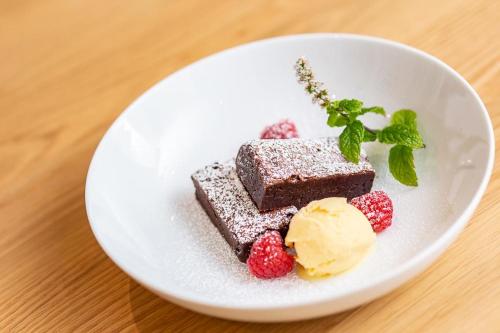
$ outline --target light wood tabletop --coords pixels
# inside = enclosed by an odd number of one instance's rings
[[[494,124],[496,136],[500,138],[500,2],[493,0],[351,1],[237,0],[195,1],[147,0],[143,1],[51,0],[0,0],[0,331],[64,332],[69,331],[94,332],[135,331],[203,332],[500,332],[500,204],[500,169],[496,168],[484,197],[466,229],[446,253],[422,274],[386,296],[350,311],[314,320],[280,324],[257,324],[226,321],[194,313],[161,299],[134,282],[107,257],[97,243],[88,224],[84,201],[84,184],[89,163],[97,144],[114,119],[140,94],[168,74],[200,58],[235,45],[272,36],[309,32],[348,32],[384,37],[419,48],[440,58],[457,70],[472,84],[484,101]]]

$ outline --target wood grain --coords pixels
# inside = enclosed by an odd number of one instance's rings
[[[281,324],[254,324],[230,322],[197,314],[176,306],[155,296],[130,279],[107,258],[96,242],[88,225],[84,204],[84,181],[92,153],[107,128],[123,109],[142,92],[168,74],[204,56],[235,45],[265,37],[304,32],[349,32],[380,36],[412,45],[437,56],[459,71],[477,90],[486,104],[499,138],[500,110],[500,2],[493,0],[400,1],[396,0],[367,1],[332,0],[178,1],[154,0],[135,1],[59,0],[0,0],[0,272],[0,331],[67,332],[157,331],[180,332],[313,332],[500,332],[500,207],[497,203],[500,193],[500,170],[496,167],[486,194],[469,225],[452,247],[426,272],[385,297],[353,310],[316,320]]]

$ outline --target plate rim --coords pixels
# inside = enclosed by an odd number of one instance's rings
[[[85,203],[87,215],[91,229],[98,243],[109,258],[122,270],[129,276],[148,289],[175,303],[185,306],[188,304],[216,309],[235,310],[281,310],[319,305],[340,300],[353,295],[362,294],[368,290],[381,287],[391,281],[393,286],[362,303],[383,295],[396,288],[425,269],[442,254],[459,234],[468,222],[484,194],[492,174],[495,154],[495,141],[492,123],[485,105],[475,90],[458,72],[438,58],[421,50],[401,43],[378,37],[346,33],[306,33],[300,34],[287,35],[257,40],[236,46],[211,54],[173,72],[151,86],[132,101],[111,124],[97,145],[88,168],[85,186]],[[341,292],[334,296],[327,294],[304,300],[294,300],[284,304],[269,304],[227,305],[217,300],[201,300],[181,292],[177,292],[174,288],[167,290],[128,269],[126,264],[114,256],[103,240],[99,235],[96,219],[93,215],[89,202],[93,175],[96,165],[96,161],[105,141],[109,139],[110,134],[124,116],[129,113],[137,103],[153,90],[158,88],[163,82],[173,79],[177,76],[215,57],[235,52],[241,49],[279,42],[283,42],[297,39],[352,39],[365,42],[380,43],[392,47],[398,48],[424,58],[442,68],[461,82],[472,95],[480,107],[482,116],[487,126],[487,139],[489,148],[485,173],[471,200],[461,214],[443,234],[436,239],[428,246],[405,262],[381,275],[376,279],[370,281],[348,291]],[[402,281],[394,282],[403,275]]]

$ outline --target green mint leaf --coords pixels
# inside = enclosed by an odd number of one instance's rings
[[[337,127],[342,127],[348,124],[349,120],[343,117],[340,117],[337,121],[335,125]]]
[[[391,173],[394,177],[397,180],[401,183],[408,186],[418,186],[418,182],[415,167],[413,153],[412,149],[409,147],[401,145],[397,145],[390,149],[389,158],[389,168]]]
[[[344,100],[340,100],[338,105],[341,112],[343,112],[348,115],[349,119],[351,120],[355,120],[361,113],[363,102],[359,100],[353,99],[342,99]]]
[[[377,134],[378,138],[381,143],[392,144],[396,144],[408,146],[408,147],[417,149],[419,148],[423,148],[424,146],[423,140],[417,130],[411,128],[405,125],[397,124],[386,127]]]
[[[370,132],[366,130],[364,131],[363,142],[372,142],[376,140],[377,138],[377,131],[375,131],[375,133]]]
[[[386,115],[385,109],[379,106],[372,106],[374,107],[362,108],[361,111],[361,115],[368,113],[373,113],[381,115]]]
[[[417,115],[414,111],[407,109],[403,109],[394,113],[391,117],[391,124],[394,125],[405,125],[410,128],[416,130],[417,128],[417,120],[416,122]]]
[[[363,102],[359,100],[353,99],[344,99],[339,101],[338,106],[342,111],[346,111],[348,113],[361,113],[362,105],[363,107]]]
[[[361,144],[363,141],[365,131],[363,125],[360,121],[355,120],[347,125],[341,134],[339,138],[339,146],[341,151],[343,155],[347,160],[357,164],[359,160],[361,148]]]
[[[327,112],[330,113],[332,111],[337,112],[341,111],[339,109],[339,105],[340,101],[339,100],[335,100],[331,102],[330,103],[327,107]]]
[[[342,116],[337,113],[329,113],[329,118],[328,116],[327,124],[331,127],[341,127],[346,125],[348,121],[347,120],[346,118]]]
[[[327,122],[328,126],[333,127],[335,127],[338,120],[341,116],[336,113],[332,112],[328,114],[330,115],[329,116]]]
[[[342,101],[336,100],[330,103],[326,106],[326,110],[329,116],[327,123],[330,127],[341,127],[346,126],[350,119],[349,119],[342,114],[346,114],[345,110],[340,106],[340,105]]]

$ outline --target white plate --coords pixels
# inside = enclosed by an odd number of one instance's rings
[[[494,151],[493,131],[486,109],[476,93],[464,79],[438,59],[410,47],[377,38],[339,34],[315,34],[275,38],[237,47],[206,58],[173,74],[153,87],[128,107],[115,122],[101,141],[90,166],[86,187],[86,202],[89,219],[96,238],[110,258],[129,275],[146,287],[168,300],[196,311],[225,318],[252,321],[281,321],[317,317],[351,308],[387,293],[423,270],[442,253],[464,227],[483,194],[492,170]],[[196,201],[189,174],[208,163],[233,157],[242,143],[257,136],[265,125],[286,117],[296,120],[301,136],[312,137],[338,134],[325,125],[325,112],[314,105],[296,81],[293,66],[298,56],[307,56],[318,76],[338,98],[360,98],[367,105],[381,105],[391,111],[403,108],[416,109],[427,148],[415,153],[420,183],[418,188],[405,187],[394,182],[386,167],[387,149],[378,143],[365,146],[377,172],[374,188],[383,188],[392,196],[395,206],[394,226],[377,236],[377,249],[357,269],[337,277],[317,282],[304,281],[291,274],[285,278],[269,281],[257,280],[247,273],[245,265],[238,262]],[[382,126],[387,120],[375,115],[364,118],[374,127]]]

